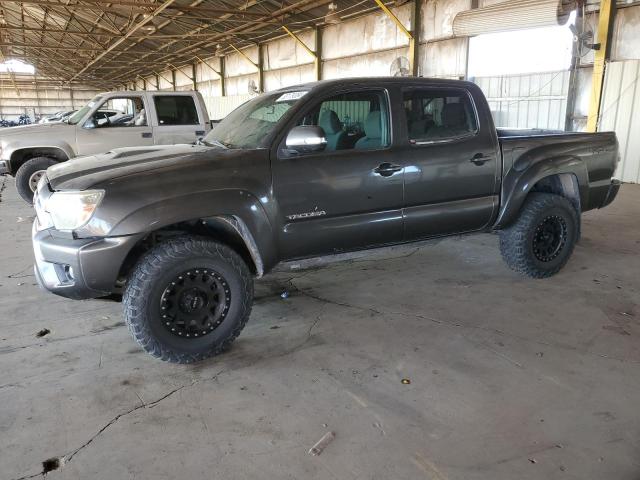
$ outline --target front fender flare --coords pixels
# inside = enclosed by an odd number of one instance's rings
[[[254,264],[256,272],[256,276],[259,278],[263,276],[265,272],[264,262],[259,248],[254,237],[250,230],[242,219],[234,215],[217,215],[217,216],[204,219],[203,222],[206,225],[219,222],[223,222],[227,226],[241,239],[248,251]]]
[[[38,145],[34,145],[32,141],[30,142],[20,140],[16,140],[8,143],[3,149],[2,154],[5,159],[13,161],[15,155],[25,151],[52,151],[56,152],[56,156],[62,160],[67,160],[74,157],[75,153],[72,146],[65,141],[53,141]]]
[[[119,236],[153,232],[175,224],[198,221],[206,224],[208,220],[221,220],[235,231],[243,241],[252,257],[258,274],[263,275],[277,263],[276,235],[264,207],[255,196],[245,190],[229,189],[212,192],[197,192],[170,198],[159,198],[134,210],[109,228],[103,219],[116,216],[117,212],[123,212],[133,199],[124,198],[112,205],[104,204],[104,212],[99,212],[80,233],[84,236],[98,235],[103,236]]]

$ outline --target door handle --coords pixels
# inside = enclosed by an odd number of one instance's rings
[[[384,177],[392,176],[396,172],[400,171],[404,168],[400,166],[386,162],[379,165],[379,166],[374,169],[374,172]]]
[[[470,160],[471,163],[473,163],[478,166],[482,165],[488,161],[492,160],[494,158],[490,156],[485,156],[485,155],[481,153],[476,153]]]
[[[152,132],[142,132],[141,134],[142,138],[151,138],[152,136]]]
[[[198,136],[202,136],[206,133],[205,132],[204,130],[197,130],[199,131],[195,131],[195,135]]]

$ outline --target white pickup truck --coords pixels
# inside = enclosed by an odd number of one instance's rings
[[[166,145],[194,142],[210,130],[209,118],[201,93],[193,91],[174,92],[148,91],[120,91],[99,94],[64,123],[48,123],[2,129],[0,133],[0,175],[15,175],[17,191],[25,201],[32,204],[33,194],[40,178],[49,166],[75,157],[100,153],[119,147]]]

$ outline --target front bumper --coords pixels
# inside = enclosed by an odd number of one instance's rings
[[[75,239],[56,235],[55,229],[38,230],[36,218],[33,225],[32,237],[35,259],[34,271],[39,284],[44,289],[61,296],[74,299],[86,299],[107,296],[115,291],[115,286],[121,266],[129,252],[143,236],[143,234],[130,236],[87,239]]]
[[[9,173],[10,173],[9,166],[9,161],[7,160],[0,160],[0,175],[5,175]]]
[[[600,208],[604,208],[613,202],[617,195],[619,191],[620,187],[622,183],[619,179],[612,179],[606,195],[604,200]]]

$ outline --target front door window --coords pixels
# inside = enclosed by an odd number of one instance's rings
[[[324,132],[327,143],[324,152],[328,153],[343,150],[370,150],[383,149],[389,146],[391,138],[389,124],[389,115],[385,93],[379,91],[357,91],[340,94],[322,101],[298,121],[297,125],[311,125],[321,127]]]
[[[94,114],[93,118],[95,127],[100,128],[128,127],[139,126],[147,126],[147,117],[142,97],[133,97],[111,98],[104,102]]]

